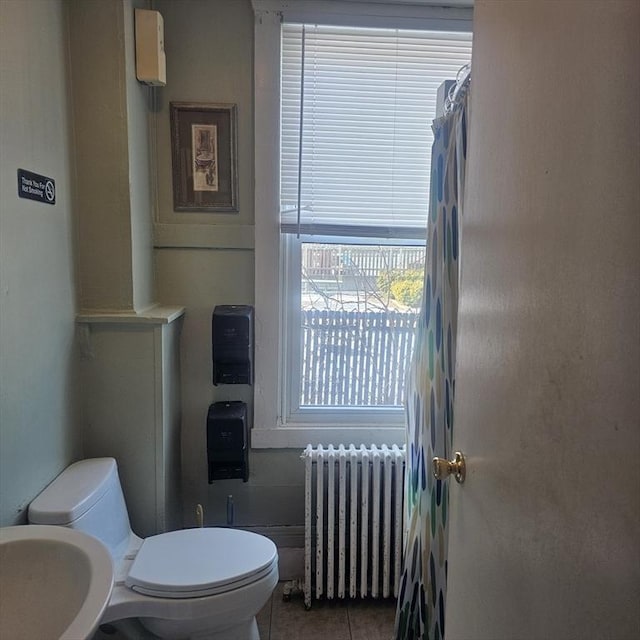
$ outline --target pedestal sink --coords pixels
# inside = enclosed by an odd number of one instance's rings
[[[100,541],[80,532],[57,526],[25,525],[0,528],[0,638],[10,640],[83,640],[91,637],[97,627],[110,597],[113,586],[113,566],[110,554]]]

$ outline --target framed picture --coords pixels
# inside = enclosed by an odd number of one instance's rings
[[[214,104],[170,102],[174,209],[180,211],[237,212],[237,133],[236,129],[237,109],[236,104]]]

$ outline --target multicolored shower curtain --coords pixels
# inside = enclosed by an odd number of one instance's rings
[[[442,640],[445,629],[445,604],[447,575],[448,503],[448,482],[436,480],[431,473],[431,460],[435,456],[451,459],[454,412],[456,342],[458,301],[458,272],[467,140],[467,118],[470,77],[458,87],[446,114],[433,122],[434,136],[423,300],[418,324],[415,349],[408,376],[406,408],[407,412],[407,462],[405,486],[406,513],[403,575],[401,580],[395,625],[395,640]]]

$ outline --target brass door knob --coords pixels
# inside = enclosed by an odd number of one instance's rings
[[[459,451],[455,453],[454,460],[449,461],[443,458],[434,457],[432,461],[432,469],[434,477],[439,480],[445,480],[448,476],[453,474],[457,482],[461,484],[464,482],[466,474],[466,467],[464,455]]]

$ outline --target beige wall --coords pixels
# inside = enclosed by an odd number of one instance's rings
[[[72,206],[73,170],[70,161],[71,134],[68,96],[66,18],[63,2],[55,0],[1,0],[0,5],[0,416],[0,525],[7,525],[24,520],[27,503],[72,460],[81,454],[76,412],[76,356],[74,348],[74,295],[72,245]],[[16,171],[19,167],[52,177],[56,182],[56,204],[52,206],[17,198]]]
[[[195,503],[203,503],[208,523],[224,522],[226,495],[234,494],[237,524],[299,525],[303,520],[302,470],[297,451],[252,451],[250,483],[230,481],[207,485],[204,420],[209,402],[238,398],[252,406],[252,387],[211,387],[210,314],[216,304],[253,303],[253,15],[249,0],[157,2],[155,7],[164,14],[168,64],[168,87],[152,90],[134,81],[132,8],[149,4],[144,0],[110,0],[100,3],[31,1],[2,2],[2,259],[2,465],[2,523],[20,519],[27,502],[70,461],[83,455],[78,431],[75,374],[73,252],[72,238],[76,238],[78,304],[81,310],[139,310],[156,300],[187,307],[181,341],[183,410],[182,417],[185,522],[192,522]],[[168,105],[171,100],[236,103],[238,107],[238,150],[239,212],[235,214],[177,213],[173,211]],[[20,166],[54,176],[58,186],[58,204],[53,208],[15,198],[15,170]],[[86,379],[79,395],[88,412]],[[155,235],[155,272],[150,248]],[[141,407],[133,403],[128,412],[133,416]],[[152,210],[157,215],[152,235]],[[75,225],[72,231],[72,199]]]
[[[133,307],[132,265],[130,219],[125,62],[125,50],[123,45],[124,15],[121,1],[93,2],[69,0],[69,43],[71,56],[72,90],[76,162],[76,199],[78,283],[78,296],[80,309],[129,309]]]
[[[223,400],[243,400],[252,408],[253,387],[241,385],[211,386],[211,313],[216,304],[254,304],[253,119],[253,12],[249,0],[219,0],[215,2],[200,0],[155,0],[153,5],[164,17],[167,64],[167,86],[157,91],[157,109],[154,128],[157,153],[156,285],[159,299],[166,303],[184,306],[186,310],[181,340],[183,412],[182,421],[183,493],[185,524],[193,524],[196,503],[204,504],[206,524],[225,523],[227,494],[234,495],[236,523],[247,525],[301,525],[304,519],[303,488],[303,470],[298,451],[250,451],[251,476],[249,481],[217,481],[210,486],[207,481],[205,420],[209,403]],[[237,214],[174,212],[171,183],[171,154],[169,128],[169,105],[170,101],[225,103],[235,103],[238,107],[238,156],[239,210]]]
[[[134,532],[142,537],[181,527],[182,518],[180,488],[180,398],[176,388],[179,384],[179,341],[181,322],[178,310],[167,309],[163,317],[158,311],[155,317],[115,317],[112,313],[99,318],[95,316],[80,317],[78,330],[81,344],[80,368],[83,396],[83,455],[88,458],[109,456],[117,459],[119,475]]]
[[[154,302],[151,230],[151,169],[148,119],[152,103],[152,90],[136,81],[135,74],[135,56],[133,7],[147,7],[146,0],[106,0],[99,2],[69,0],[69,39],[72,82],[72,93],[77,169],[75,185],[77,230],[78,294],[80,308],[84,310],[143,310]]]
[[[133,308],[139,311],[156,302],[153,269],[152,192],[153,148],[151,144],[149,123],[154,97],[153,89],[138,82],[135,73],[135,38],[133,17],[135,8],[145,9],[149,7],[149,0],[123,0],[126,86],[127,107],[130,222],[131,234],[131,273],[133,300]]]

